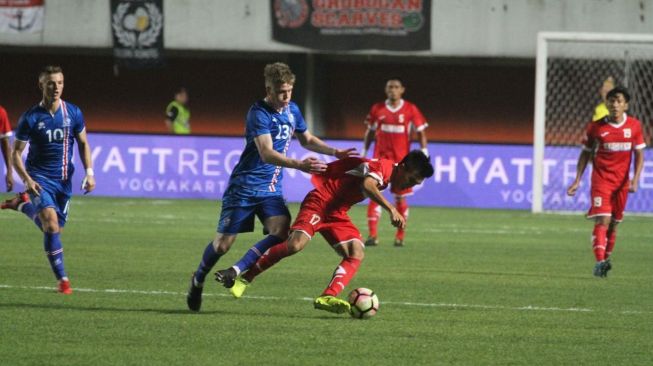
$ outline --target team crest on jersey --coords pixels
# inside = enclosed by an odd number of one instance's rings
[[[295,118],[293,114],[292,113],[288,113],[288,119],[291,124],[295,122]]]
[[[65,118],[64,122],[63,123],[63,127],[70,127],[71,123],[71,122],[70,118]]]
[[[41,130],[46,128],[45,123],[46,122],[40,121],[42,122],[38,122],[37,127],[38,130]]]
[[[626,128],[624,129],[623,130],[625,139],[626,138],[630,138],[632,133],[631,134],[631,130],[630,128]]]
[[[404,123],[404,114],[399,114],[398,119],[398,120],[400,123]]]

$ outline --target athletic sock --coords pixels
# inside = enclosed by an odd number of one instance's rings
[[[616,243],[616,229],[608,229],[607,234],[607,242],[605,256],[606,259],[610,257]]]
[[[221,255],[216,252],[213,246],[213,242],[211,240],[208,244],[204,251],[201,261],[195,273],[195,277],[196,285],[201,285],[205,280],[206,275],[210,272],[221,256]]]
[[[62,244],[60,240],[60,233],[44,233],[44,249],[49,262],[57,280],[59,280],[67,278],[64,267],[63,255],[63,251]]]
[[[607,226],[602,224],[595,224],[592,237],[592,245],[594,254],[597,262],[605,260],[606,247],[607,235],[606,237],[607,231]]]
[[[378,235],[378,222],[380,218],[381,214],[381,209],[379,205],[374,201],[370,201],[368,207],[367,216],[368,224],[369,236],[376,238]]]
[[[360,265],[361,260],[354,258],[348,257],[344,258],[336,269],[333,274],[332,279],[328,286],[324,291],[322,295],[338,296],[338,295],[347,285],[350,281],[355,275]]]
[[[271,267],[282,259],[290,255],[286,240],[284,242],[277,244],[272,247],[264,254],[260,257],[257,261],[248,271],[243,274],[242,278],[249,282],[253,281],[255,277],[266,270]]]
[[[409,211],[407,201],[404,199],[396,201],[396,207],[399,212],[404,218],[407,222]],[[404,240],[405,233],[405,229],[399,228],[398,227],[395,238],[402,241]]]
[[[273,235],[268,235],[263,239],[250,248],[246,253],[232,268],[234,268],[238,274],[249,269],[252,265],[256,263],[259,258],[269,249],[275,245],[280,243],[285,240]]]
[[[42,229],[42,225],[35,207],[32,203],[31,200],[30,202],[25,202],[20,204],[19,203],[18,210],[24,214],[31,220],[32,220],[39,229]]]

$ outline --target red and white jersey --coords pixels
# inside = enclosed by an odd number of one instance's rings
[[[423,131],[428,125],[425,118],[416,105],[405,100],[401,99],[398,108],[392,108],[387,101],[374,104],[366,118],[365,122],[371,130],[375,130],[375,137],[374,158],[384,158],[399,162],[410,151],[411,133],[413,128],[416,131]]]
[[[588,124],[583,142],[583,150],[592,151],[596,150],[593,162],[592,185],[606,185],[610,187],[617,188],[629,183],[629,174],[633,150],[646,148],[640,122],[636,119],[624,114],[625,120],[618,124],[610,124],[606,118],[597,122],[592,122]]]
[[[390,181],[393,169],[396,165],[392,160],[384,159],[369,159],[357,157],[350,157],[345,159],[337,160],[328,164],[326,172],[322,174],[314,174],[311,180],[316,188],[310,193],[319,195],[325,208],[329,211],[346,211],[353,205],[364,200],[366,197],[362,188],[362,183],[366,177],[373,177],[377,182],[377,186],[380,191],[386,189]]]
[[[6,110],[1,106],[0,107],[0,139],[9,137],[13,134],[12,130]]]

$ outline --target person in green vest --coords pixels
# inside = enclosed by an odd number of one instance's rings
[[[176,91],[174,100],[167,105],[165,122],[168,129],[171,133],[178,134],[191,134],[190,121],[190,111],[186,105],[188,101],[188,92],[183,86]]]

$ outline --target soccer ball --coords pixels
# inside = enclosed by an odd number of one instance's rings
[[[371,290],[367,288],[357,288],[350,292],[348,299],[351,306],[351,316],[360,319],[366,319],[372,317],[378,312],[379,306],[379,301],[377,295]]]

